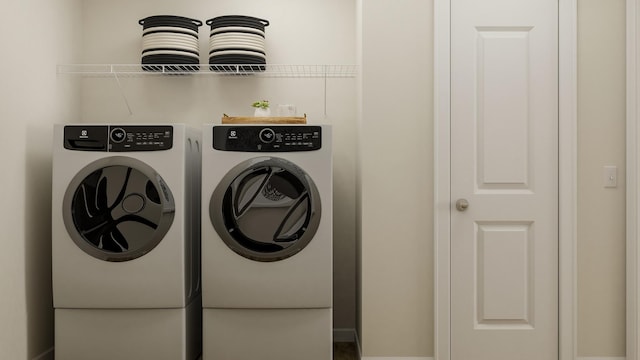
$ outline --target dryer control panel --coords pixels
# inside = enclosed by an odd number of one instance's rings
[[[217,150],[226,151],[251,152],[290,152],[319,150],[322,146],[322,128],[319,126],[306,126],[213,126],[213,148]]]
[[[121,126],[115,125],[103,126],[89,125],[85,126],[79,125],[70,125],[64,127],[64,147],[69,150],[88,151],[122,152],[167,150],[172,148],[173,142],[173,126]]]

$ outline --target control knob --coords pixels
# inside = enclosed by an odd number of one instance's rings
[[[275,132],[273,129],[269,128],[265,128],[261,130],[259,134],[259,138],[263,143],[268,144],[274,141],[276,136],[275,137]]]
[[[111,140],[115,143],[120,143],[124,141],[126,137],[126,133],[124,129],[120,128],[115,128],[111,130],[110,135]]]

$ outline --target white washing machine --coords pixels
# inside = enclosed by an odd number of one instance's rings
[[[54,129],[52,220],[52,255],[53,303],[55,310],[55,354],[57,359],[72,360],[196,359],[201,352],[200,227],[200,193],[201,133],[180,124],[164,125],[56,125]]]
[[[293,125],[205,125],[203,134],[202,207],[203,333],[203,360],[233,359],[238,360],[330,360],[332,356],[332,138],[330,126]]]

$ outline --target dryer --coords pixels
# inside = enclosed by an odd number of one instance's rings
[[[159,359],[196,359],[201,352],[201,304],[199,248],[201,133],[182,124],[158,125],[79,125],[55,125],[53,142],[52,253],[53,303],[55,310],[55,346],[56,358],[68,360]]]
[[[203,359],[328,360],[332,357],[332,137],[330,126],[294,125],[205,125],[203,132],[202,212],[203,339]]]

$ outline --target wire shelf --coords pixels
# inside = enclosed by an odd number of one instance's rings
[[[237,76],[245,76],[281,78],[351,78],[357,75],[357,65],[281,65],[275,64],[257,65],[235,64],[197,64],[193,65],[177,64],[84,64],[68,64],[66,65],[58,65],[58,74],[75,75],[86,77],[128,77],[174,75]]]

